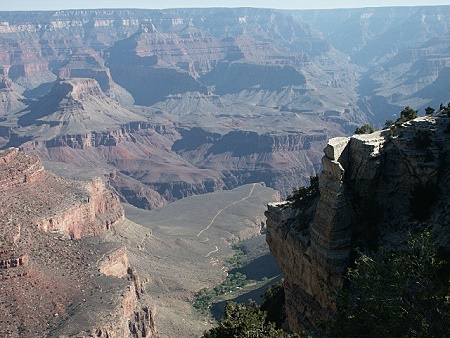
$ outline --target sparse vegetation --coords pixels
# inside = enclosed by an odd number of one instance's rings
[[[395,123],[393,120],[389,119],[388,118],[385,122],[385,128],[389,128],[391,126]]]
[[[291,335],[280,329],[276,329],[274,323],[267,321],[267,313],[259,308],[257,304],[253,303],[246,305],[241,303],[229,302],[226,304],[224,316],[221,318],[219,326],[211,329],[202,336],[204,338],[224,338],[237,337],[260,338],[267,338],[300,337],[296,335]]]
[[[219,326],[212,329],[204,333],[203,338],[210,338],[246,337],[257,338],[300,338],[299,334],[290,334],[280,328],[285,319],[284,308],[284,290],[280,281],[267,288],[264,295],[260,296],[264,299],[263,305],[259,306],[254,302],[250,301],[246,304],[231,302],[227,302],[224,315],[220,320]]]
[[[426,108],[425,109],[426,115],[429,115],[434,113],[435,111],[435,109],[429,106]]]
[[[356,134],[370,134],[374,132],[375,130],[373,126],[366,124],[360,127],[356,128],[355,133]]]
[[[450,299],[448,285],[448,270],[446,276],[442,276],[443,261],[438,258],[437,252],[431,241],[430,232],[424,231],[421,235],[410,237],[405,248],[401,250],[392,251],[382,248],[376,253],[362,254],[356,260],[354,268],[349,269],[347,275],[347,286],[337,292],[336,297],[338,312],[333,320],[324,323],[329,335],[336,337],[448,337],[450,333]]]
[[[406,122],[410,120],[414,119],[418,117],[418,111],[411,108],[412,107],[406,106],[400,113],[400,118],[398,118],[396,122]]]
[[[237,272],[234,274],[229,274],[223,283],[211,289],[208,288],[202,289],[198,292],[193,306],[203,314],[207,314],[214,300],[219,296],[224,294],[228,292],[232,292],[238,288],[242,288],[250,282],[244,274]]]
[[[234,268],[238,268],[242,266],[242,260],[245,254],[244,253],[237,244],[233,244],[232,247],[235,253],[234,254],[231,258],[227,259],[226,262],[227,263]]]
[[[309,207],[316,198],[320,196],[319,185],[319,175],[310,176],[310,187],[303,187],[294,188],[292,194],[288,196],[286,200],[290,202],[293,207],[297,209],[305,209]]]
[[[277,329],[281,327],[286,318],[284,307],[285,297],[284,290],[283,286],[281,282],[277,282],[267,288],[265,292],[261,297],[264,301],[261,306],[261,310],[267,311],[267,320],[275,323]]]

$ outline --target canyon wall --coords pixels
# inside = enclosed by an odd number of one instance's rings
[[[156,333],[154,318],[155,310],[149,306],[150,302],[136,273],[128,264],[127,249],[115,243],[101,241],[100,235],[124,219],[124,211],[118,197],[108,189],[103,178],[90,176],[83,179],[73,180],[57,176],[45,170],[40,159],[36,156],[24,153],[15,148],[0,150],[0,288],[9,291],[0,298],[0,335],[11,337],[27,336],[126,337],[150,337]]]
[[[450,181],[450,145],[448,108],[434,114],[403,123],[397,123],[386,130],[365,135],[356,135],[350,138],[336,138],[329,141],[322,160],[323,170],[320,176],[320,197],[311,210],[297,210],[287,202],[269,204],[267,212],[267,242],[284,274],[285,304],[289,328],[295,332],[315,327],[318,320],[325,318],[336,309],[330,295],[332,290],[342,286],[342,279],[354,256],[354,249],[373,250],[381,243],[389,247],[398,247],[405,239],[408,232],[429,228],[442,252],[448,253],[448,248],[450,216],[447,211],[450,203],[449,189]],[[306,212],[314,215],[311,224],[301,222]]]

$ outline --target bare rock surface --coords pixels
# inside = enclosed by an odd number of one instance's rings
[[[365,135],[356,135],[350,138],[338,138],[330,140],[324,151],[323,164],[324,169],[320,176],[320,197],[314,211],[315,215],[312,223],[300,227],[297,212],[286,202],[279,204],[270,204],[267,213],[267,242],[285,276],[286,313],[289,327],[296,332],[315,326],[318,320],[326,317],[335,307],[330,296],[330,290],[341,286],[343,276],[351,261],[351,250],[358,246],[361,250],[375,247],[379,242],[389,247],[398,247],[405,239],[406,233],[428,227],[436,239],[436,245],[447,255],[448,248],[450,216],[448,212],[450,175],[448,150],[450,146],[448,110],[444,109],[432,115],[397,124],[390,129]]]
[[[106,169],[115,177],[112,181],[123,200],[142,207],[154,208],[187,196],[263,181],[286,196],[294,186],[306,183],[308,176],[318,170],[322,147],[328,137],[342,134],[356,123],[365,121],[356,105],[357,99],[354,89],[341,91],[337,78],[343,84],[354,84],[359,70],[348,63],[343,55],[334,52],[320,34],[304,24],[296,22],[289,16],[275,11],[250,9],[146,10],[100,10],[43,12],[30,16],[17,13],[0,13],[3,24],[0,30],[0,41],[19,41],[0,52],[6,87],[9,82],[19,90],[11,92],[22,96],[21,106],[13,109],[0,122],[0,147],[13,146],[37,154],[44,159]],[[197,139],[197,130],[202,130],[206,139]],[[238,87],[228,88],[231,83],[241,83]]]
[[[0,301],[0,335],[10,337],[75,336],[102,336],[138,337],[144,331],[150,337],[155,331],[152,310],[148,306],[135,273],[130,268],[125,248],[113,243],[100,242],[96,237],[113,226],[123,221],[123,210],[118,198],[109,191],[102,180],[90,178],[76,181],[54,175],[44,169],[39,158],[13,149],[0,151],[0,169],[2,180],[0,186],[0,287],[3,296]]]

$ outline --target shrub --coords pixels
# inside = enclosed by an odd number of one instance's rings
[[[232,248],[235,251],[233,256],[225,261],[229,264],[234,268],[238,268],[242,266],[242,260],[245,254],[244,253],[239,247],[238,245],[233,245]]]
[[[234,290],[240,287],[243,287],[249,283],[249,281],[245,275],[237,271],[234,275],[230,273],[222,284],[216,286],[212,289],[205,288],[200,290],[197,294],[194,303],[194,307],[198,310],[203,314],[207,314],[212,304],[217,297],[224,294]]]
[[[333,321],[325,322],[325,326],[332,336],[343,337],[450,337],[450,298],[448,294],[448,276],[443,280],[442,274],[444,262],[439,259],[435,248],[431,242],[431,234],[425,230],[421,235],[410,236],[405,249],[398,251],[391,251],[381,248],[378,252],[369,255],[361,254],[355,263],[355,267],[348,270],[347,277],[348,286],[338,291],[336,300],[338,311]]]
[[[385,122],[385,128],[387,128],[394,124],[395,122],[393,120],[389,119],[388,118]]]
[[[294,188],[292,194],[288,196],[286,200],[290,202],[293,207],[299,209],[305,209],[310,207],[312,203],[316,198],[320,196],[319,183],[319,175],[310,176],[310,187],[303,187]]]
[[[267,311],[267,321],[274,322],[277,328],[281,328],[286,318],[284,308],[285,298],[284,289],[281,282],[277,282],[267,288],[265,292],[261,297],[264,301],[261,306],[261,310]]]
[[[373,126],[366,124],[360,127],[356,128],[355,133],[356,134],[370,134],[374,132],[375,130]]]
[[[426,108],[425,109],[426,115],[429,115],[434,113],[435,111],[435,109],[429,106]]]
[[[418,117],[418,111],[411,108],[412,107],[406,106],[400,113],[400,118],[396,120],[398,121],[396,122],[405,122],[414,119]]]
[[[247,306],[245,304],[232,302],[227,302],[224,315],[220,320],[219,326],[211,329],[203,334],[202,338],[230,338],[234,337],[263,338],[271,338],[294,337],[281,330],[277,330],[274,323],[266,321],[267,315],[265,311],[263,311],[254,303]]]

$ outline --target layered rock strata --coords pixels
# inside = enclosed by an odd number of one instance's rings
[[[57,176],[46,171],[38,157],[11,148],[0,152],[0,289],[9,290],[0,297],[0,336],[15,337],[23,336],[36,337],[48,336],[53,337],[69,336],[86,337],[150,337],[155,334],[154,309],[150,308],[143,288],[135,271],[129,266],[126,249],[114,243],[106,243],[96,237],[123,219],[124,212],[117,196],[109,191],[101,178],[92,178],[75,181]]]
[[[323,170],[320,176],[320,197],[314,210],[306,211],[314,213],[313,222],[304,226],[299,218],[305,215],[305,211],[293,209],[288,202],[269,204],[267,212],[267,242],[285,276],[284,282],[287,320],[290,329],[295,332],[316,326],[317,320],[325,318],[336,309],[329,292],[341,286],[343,277],[353,257],[352,250],[357,247],[362,250],[375,249],[379,243],[389,246],[398,246],[404,239],[407,232],[429,227],[437,240],[440,250],[448,252],[450,216],[448,212],[450,201],[448,193],[450,184],[449,155],[450,143],[448,110],[442,110],[434,115],[396,124],[389,129],[371,134],[331,139],[324,151],[325,155],[322,160]]]

